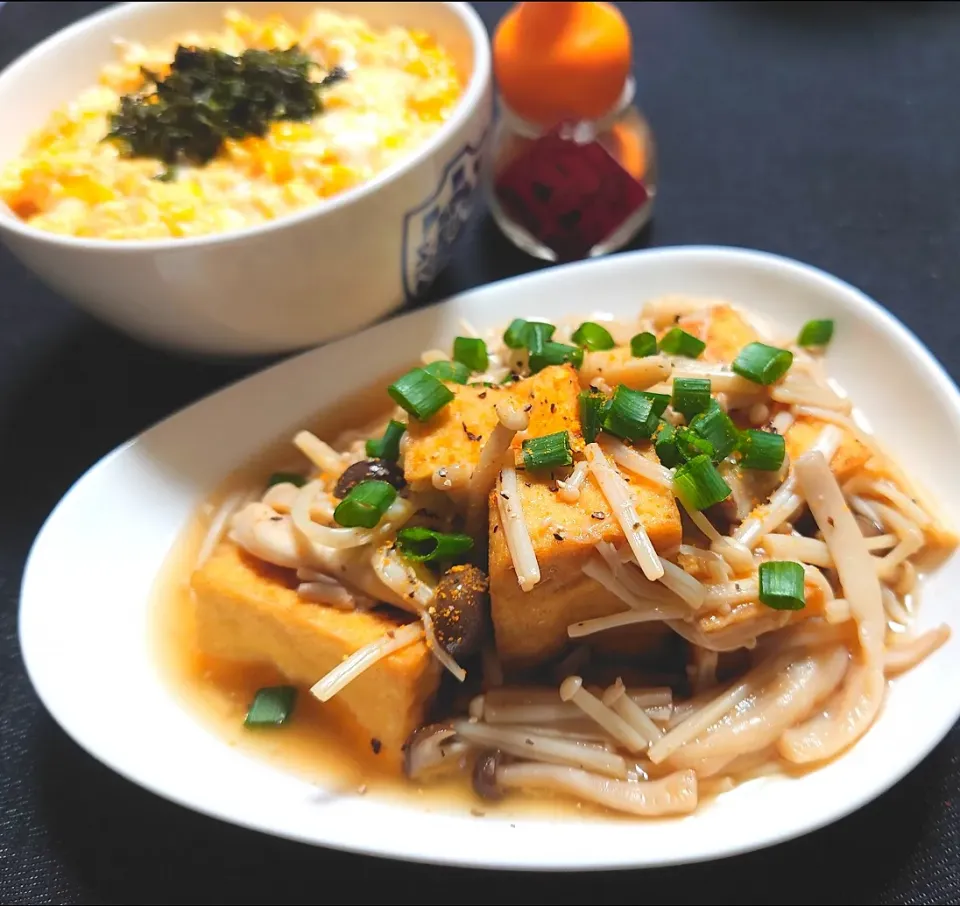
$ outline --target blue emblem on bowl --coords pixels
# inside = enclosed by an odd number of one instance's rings
[[[404,215],[402,258],[403,285],[407,301],[414,299],[426,290],[449,261],[454,243],[472,212],[476,193],[481,176],[482,156],[486,138],[486,131],[475,146],[467,144],[445,165],[438,185],[429,198]]]

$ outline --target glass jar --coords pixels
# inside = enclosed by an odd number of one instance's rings
[[[492,150],[492,161],[487,189],[492,214],[504,234],[527,254],[553,262],[574,260],[606,254],[625,246],[652,217],[657,181],[654,141],[646,119],[633,103],[635,86],[632,77],[627,80],[620,98],[609,114],[597,120],[566,121],[548,130],[523,120],[502,104]]]

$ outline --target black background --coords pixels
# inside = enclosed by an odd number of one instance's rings
[[[960,733],[958,729],[907,779],[860,813],[800,841],[726,862],[678,869],[596,876],[513,876],[444,870],[363,859],[287,843],[220,824],[155,798],[107,771],[68,740],[41,708],[23,673],[16,638],[16,606],[24,557],[43,519],[72,481],[112,447],[184,404],[252,370],[255,364],[218,365],[186,361],[141,347],[66,306],[0,248],[0,753],[0,900],[4,903],[385,903],[515,902],[536,903],[960,903]],[[960,288],[960,3],[786,3],[621,3],[634,29],[640,98],[659,142],[662,180],[655,223],[639,244],[718,243],[760,248],[800,258],[845,278],[882,302],[913,329],[956,377],[960,374],[958,295]],[[431,298],[532,269],[536,264],[510,248],[484,216],[477,218]],[[0,66],[64,25],[106,4],[59,2],[11,2],[0,10]],[[497,21],[507,4],[479,3],[488,27]]]

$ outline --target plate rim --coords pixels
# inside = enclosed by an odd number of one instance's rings
[[[501,871],[550,872],[585,872],[635,870],[710,862],[765,849],[806,835],[840,821],[896,786],[940,745],[960,717],[960,697],[954,705],[952,715],[943,711],[936,733],[915,748],[878,782],[867,783],[858,793],[807,822],[772,832],[759,839],[715,845],[708,851],[679,852],[651,861],[632,859],[615,850],[608,856],[586,856],[579,860],[469,858],[450,850],[434,853],[401,845],[389,851],[381,847],[338,841],[334,835],[320,837],[244,817],[242,811],[227,813],[209,804],[193,800],[150,776],[150,772],[131,768],[112,752],[103,752],[85,742],[79,722],[59,711],[50,687],[39,681],[29,636],[25,637],[23,617],[45,537],[61,512],[81,486],[153,432],[210,399],[262,375],[291,367],[317,354],[323,345],[289,357],[231,382],[164,417],[104,455],[76,479],[45,518],[29,550],[22,575],[17,614],[17,636],[26,675],[45,710],[74,743],[108,769],[154,795],[217,821],[303,844],[377,858],[448,867]],[[636,261],[649,258],[722,257],[740,265],[762,265],[816,280],[854,300],[857,312],[882,321],[898,340],[920,358],[960,416],[960,390],[937,358],[901,320],[857,287],[820,268],[779,254],[733,246],[711,245],[676,245],[633,251],[603,259],[575,262],[530,272],[467,290],[428,305],[388,318],[347,337],[332,341],[329,346],[399,321],[422,316],[423,311],[475,301],[492,292],[516,291],[548,274],[618,264],[627,269]],[[519,816],[514,823],[527,820]]]

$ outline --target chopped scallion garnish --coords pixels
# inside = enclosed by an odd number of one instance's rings
[[[567,364],[571,364],[574,368],[578,369],[582,366],[584,353],[582,348],[555,342],[549,341],[544,343],[538,352],[530,351],[529,362],[531,372],[536,373],[546,367]]]
[[[704,378],[674,378],[673,385],[672,406],[677,411],[684,415],[688,422],[696,415],[708,408],[712,399],[711,394],[711,380]]]
[[[791,561],[767,561],[759,565],[759,600],[765,605],[776,610],[802,610],[805,606],[805,592],[804,569],[800,563]]]
[[[383,515],[396,499],[397,493],[396,488],[387,482],[378,480],[367,480],[355,485],[334,510],[334,520],[343,527],[372,529],[378,524]]]
[[[748,429],[740,433],[739,448],[741,455],[740,463],[743,468],[767,471],[777,471],[782,467],[785,457],[785,438],[779,434],[755,429]]]
[[[706,347],[706,343],[689,333],[678,327],[674,327],[666,333],[660,341],[659,346],[660,350],[669,354],[695,359],[699,357]]]
[[[397,550],[405,559],[417,562],[425,562],[455,559],[473,548],[474,542],[471,536],[459,533],[443,533],[419,526],[401,528],[397,534]]]
[[[536,355],[542,352],[544,347],[551,339],[555,331],[555,326],[549,323],[533,321],[535,322],[527,322],[524,332],[524,344],[528,350],[531,356]]]
[[[789,370],[793,361],[793,355],[790,351],[753,341],[742,349],[732,364],[732,368],[735,373],[757,384],[768,385],[777,381]]]
[[[632,356],[640,358],[656,355],[658,351],[657,341],[655,335],[649,332],[643,332],[631,338],[630,344]]]
[[[675,444],[681,458],[686,461],[702,455],[714,458],[715,449],[712,443],[688,427],[680,427],[675,429]]]
[[[403,409],[419,420],[427,420],[455,398],[454,393],[441,382],[438,378],[421,368],[416,368],[399,378],[388,389],[388,394]]]
[[[281,726],[289,719],[293,711],[297,694],[297,688],[287,685],[259,688],[249,708],[244,722],[247,727]]]
[[[805,347],[822,347],[827,345],[832,338],[834,330],[834,321],[830,319],[809,320],[800,331],[797,341],[798,345]]]
[[[489,362],[487,347],[483,339],[470,337],[456,337],[453,346],[453,360],[466,366],[473,372],[486,372]]]
[[[527,439],[522,442],[522,451],[524,463],[528,470],[539,470],[548,469],[571,465],[573,460],[568,431],[562,431],[548,435]]]
[[[675,428],[668,422],[661,419],[654,441],[654,447],[661,464],[667,468],[674,468],[682,462],[682,458],[678,449]]]
[[[442,381],[464,384],[466,383],[471,373],[471,369],[462,363],[456,361],[438,360],[423,366],[423,370]]]
[[[518,318],[512,321],[504,333],[503,338],[504,343],[508,348],[515,349],[524,347],[525,343],[525,333],[528,323],[526,320]]]
[[[670,395],[666,394],[656,393],[649,391],[638,391],[651,400],[654,410],[658,417],[662,416],[671,401]]]
[[[691,429],[711,444],[714,450],[713,457],[716,462],[725,458],[736,448],[739,438],[739,431],[728,415],[714,399],[706,411],[696,416],[689,425]]]
[[[602,429],[602,423],[606,408],[609,404],[608,399],[599,392],[583,391],[579,395],[579,406],[582,434],[586,443],[593,443]]]
[[[306,478],[302,474],[291,472],[281,471],[273,473],[268,479],[266,487],[271,487],[278,484],[285,483],[293,484],[298,487],[302,487],[306,482]]]
[[[616,436],[630,440],[651,438],[659,425],[659,415],[656,409],[656,394],[648,394],[633,390],[621,384],[617,387],[603,421],[603,429]]]
[[[601,325],[594,322],[583,322],[572,335],[571,340],[577,345],[592,351],[602,351],[614,348],[615,342],[609,331]]]
[[[731,494],[731,490],[717,470],[709,456],[701,454],[678,468],[674,474],[673,487],[676,494],[688,508],[701,511],[723,501]]]
[[[367,439],[365,446],[367,457],[396,461],[399,457],[399,447],[400,441],[406,429],[405,425],[394,420],[389,420],[382,438]]]

